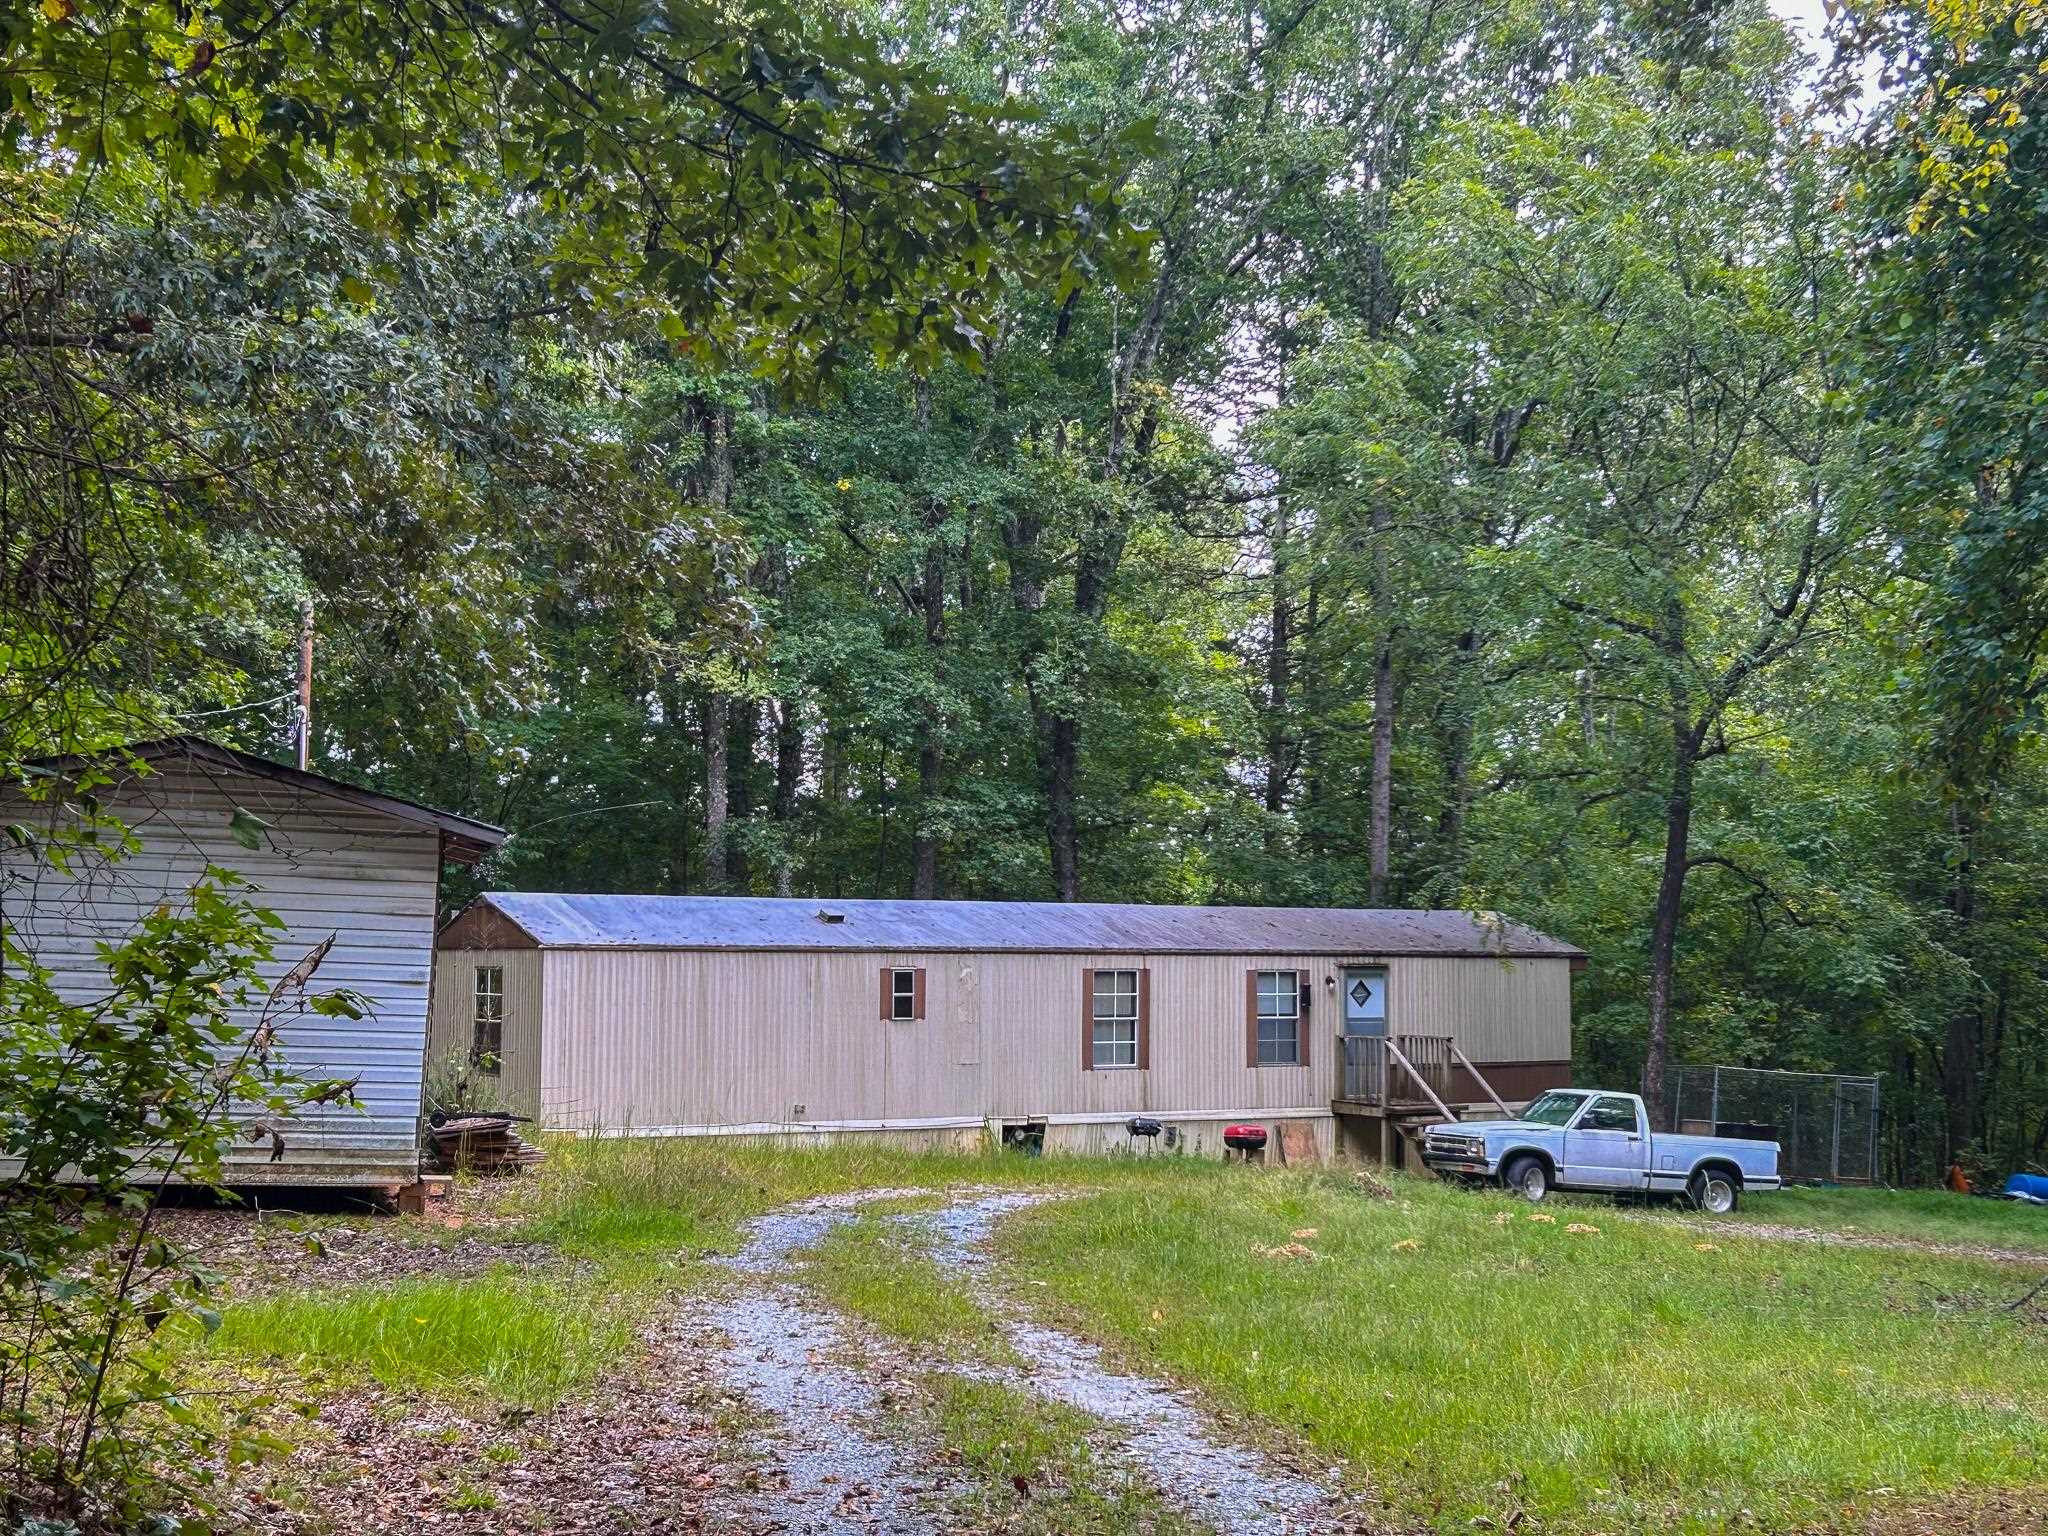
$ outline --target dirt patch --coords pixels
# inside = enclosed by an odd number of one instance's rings
[[[1954,1536],[1966,1532],[1973,1536],[2039,1536],[2048,1531],[2048,1495],[1960,1489],[1955,1496],[1936,1506],[1860,1508],[1853,1503],[1845,1507],[1838,1530],[1861,1532],[1865,1536]]]
[[[647,1330],[639,1357],[597,1390],[537,1416],[410,1398],[373,1388],[350,1387],[325,1397],[317,1420],[291,1430],[299,1447],[236,1498],[234,1529],[288,1536],[415,1536],[423,1530],[454,1536],[490,1536],[509,1531],[544,1531],[575,1536],[645,1536],[767,1530],[739,1515],[760,1469],[723,1449],[746,1439],[743,1406],[710,1378],[710,1341],[682,1318],[669,1317]]]
[[[220,1275],[229,1296],[249,1297],[289,1290],[329,1289],[426,1277],[469,1278],[503,1266],[521,1270],[563,1267],[548,1245],[507,1241],[488,1219],[452,1212],[460,1227],[413,1217],[385,1217],[364,1221],[262,1214],[232,1209],[179,1209],[162,1212],[157,1219],[159,1232]]]
[[[1805,1243],[1826,1246],[1927,1253],[1932,1255],[1982,1260],[2048,1270],[2048,1254],[1986,1245],[1947,1243],[1900,1236],[1854,1233],[1773,1223],[1688,1221],[1687,1227],[1702,1227],[1728,1237],[1750,1236],[1767,1240]]]

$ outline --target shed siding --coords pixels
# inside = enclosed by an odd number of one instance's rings
[[[501,1064],[496,1086],[514,1112],[537,1117],[541,1098],[541,1044],[540,1017],[542,950],[525,947],[506,950],[471,949],[445,950],[438,956],[427,1050],[429,1077],[466,1065],[474,1042],[474,972],[479,965],[502,968],[504,991]]]
[[[180,766],[100,790],[102,806],[128,823],[142,844],[139,852],[114,862],[84,863],[70,876],[34,866],[15,850],[0,859],[0,902],[32,953],[51,967],[66,998],[82,1002],[103,994],[107,983],[92,946],[128,936],[146,912],[165,902],[177,908],[207,863],[233,870],[251,882],[250,899],[274,911],[285,925],[263,975],[275,980],[332,932],[337,941],[311,984],[314,992],[347,988],[363,994],[371,1010],[361,1021],[304,1017],[283,1026],[280,1046],[291,1069],[311,1078],[359,1078],[360,1111],[344,1106],[310,1108],[286,1129],[284,1159],[271,1164],[269,1146],[239,1143],[231,1156],[237,1181],[306,1182],[386,1181],[417,1176],[417,1132],[440,862],[439,833],[303,790],[228,769]],[[237,805],[268,823],[260,849],[246,850],[229,832]],[[4,810],[8,820],[46,826],[56,812],[12,796]]]
[[[1338,1070],[1335,977],[1344,962],[1330,956],[736,951],[552,948],[543,951],[542,1121],[553,1128],[606,1131],[837,1124],[868,1127],[1054,1117],[1051,1140],[1072,1146],[1100,1138],[1089,1127],[1140,1114],[1216,1131],[1227,1117],[1327,1117]],[[1391,1027],[1397,1032],[1453,1034],[1476,1063],[1569,1058],[1569,960],[1358,958],[1389,967]],[[1150,1070],[1082,1069],[1082,971],[1112,967],[1150,971]],[[1312,985],[1305,1067],[1246,1066],[1245,972],[1254,969],[1298,969]],[[876,973],[884,964],[926,969],[926,1018],[908,1023],[877,1019]]]

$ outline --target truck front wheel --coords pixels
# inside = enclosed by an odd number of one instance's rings
[[[1688,1194],[1694,1210],[1713,1215],[1731,1215],[1738,1209],[1740,1192],[1739,1182],[1723,1169],[1706,1169],[1696,1173],[1688,1184]]]
[[[1504,1186],[1531,1203],[1541,1203],[1547,1196],[1551,1187],[1548,1169],[1541,1159],[1531,1155],[1523,1155],[1512,1160],[1504,1170],[1502,1176]]]

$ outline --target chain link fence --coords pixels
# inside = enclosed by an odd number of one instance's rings
[[[1874,1076],[1809,1073],[1708,1065],[1675,1065],[1666,1070],[1664,1122],[1653,1129],[1703,1134],[1742,1135],[1777,1140],[1781,1146],[1780,1171],[1784,1179],[1864,1184],[1878,1182],[1879,1079]]]

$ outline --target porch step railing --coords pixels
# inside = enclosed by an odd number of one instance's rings
[[[1352,1102],[1383,1107],[1429,1104],[1447,1119],[1458,1118],[1447,1106],[1454,1095],[1454,1070],[1460,1067],[1499,1110],[1509,1113],[1504,1103],[1450,1036],[1398,1035],[1394,1036],[1346,1036],[1341,1039],[1343,1069],[1342,1098]]]

